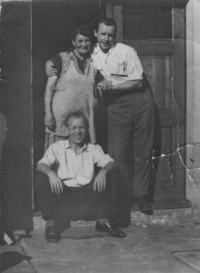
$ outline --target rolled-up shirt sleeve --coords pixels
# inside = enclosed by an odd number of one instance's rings
[[[140,61],[136,51],[132,48],[130,47],[128,51],[126,56],[127,68],[127,76],[126,80],[142,80],[143,78],[143,69]]]
[[[38,164],[41,163],[43,163],[49,166],[50,168],[53,165],[56,160],[55,152],[54,149],[54,145],[52,145],[54,144],[50,145],[48,149],[46,151],[42,159],[40,160],[39,160]]]
[[[114,162],[114,161],[109,155],[104,153],[102,149],[99,145],[95,145],[93,151],[93,156],[94,164],[96,163],[98,167],[104,168],[103,167],[109,162]]]

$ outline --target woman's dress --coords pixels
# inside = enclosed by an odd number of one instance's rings
[[[55,121],[56,126],[54,131],[49,130],[46,126],[45,151],[49,146],[49,145],[61,139],[65,139],[68,137],[66,133],[64,122],[69,114],[79,111],[88,119],[89,125],[89,137],[91,143],[95,143],[96,139],[94,123],[94,109],[96,102],[96,98],[94,97],[95,81],[95,73],[91,57],[86,60],[86,65],[83,74],[80,69],[76,58],[72,52],[68,53],[59,53],[62,60],[62,71],[56,85],[54,94],[52,100],[52,110]]]

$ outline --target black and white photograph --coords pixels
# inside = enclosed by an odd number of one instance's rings
[[[191,273],[200,272],[200,102],[200,0],[0,0],[1,22],[1,49],[0,128],[0,272],[9,273],[66,273],[130,273]]]

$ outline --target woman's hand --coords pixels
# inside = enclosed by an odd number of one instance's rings
[[[47,127],[49,130],[54,131],[55,127],[55,120],[53,114],[50,112],[46,113],[45,114],[44,123]]]
[[[53,67],[55,66],[54,65],[52,61],[53,60],[48,60],[46,63],[45,67],[45,71],[48,77],[49,76],[50,77],[55,75],[57,73],[57,69]]]

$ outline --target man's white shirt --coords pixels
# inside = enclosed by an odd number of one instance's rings
[[[113,85],[117,85],[125,82],[129,80],[143,80],[143,69],[140,61],[135,50],[131,47],[127,45],[120,43],[116,43],[111,47],[107,53],[105,53],[101,50],[99,45],[97,43],[94,47],[92,55],[93,62],[95,69],[99,70],[105,79],[111,81]]]
[[[94,170],[94,165],[97,164],[97,166],[102,168],[109,162],[114,160],[107,154],[105,154],[100,146],[89,143],[84,145],[81,149],[78,154],[75,154],[74,150],[70,148],[69,140],[61,140],[49,146],[42,159],[37,163],[44,163],[50,167],[56,170],[58,176],[64,183],[66,185],[70,187],[79,187],[87,184],[91,182],[95,175]]]

